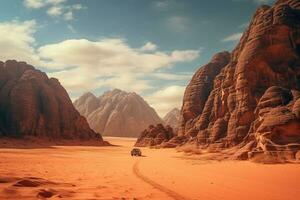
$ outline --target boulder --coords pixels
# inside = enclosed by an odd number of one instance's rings
[[[151,125],[141,133],[135,144],[136,147],[156,146],[158,146],[163,144],[164,147],[171,147],[170,145],[164,144],[166,143],[172,138],[174,137],[173,129],[169,126],[165,126],[161,124],[157,124],[156,126],[152,125]]]

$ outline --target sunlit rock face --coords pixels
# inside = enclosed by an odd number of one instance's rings
[[[243,147],[247,145],[245,152],[250,152],[248,156],[252,156],[258,152],[262,152],[266,155],[280,150],[291,152],[288,156],[292,157],[300,148],[300,109],[299,102],[300,76],[300,0],[278,0],[272,7],[262,6],[256,12],[250,24],[236,47],[231,54],[224,52],[215,55],[209,64],[201,67],[195,74],[186,89],[183,101],[179,134],[189,139],[189,142],[196,142],[200,148],[221,149],[238,146]]]
[[[162,121],[153,108],[148,105],[138,94],[134,93],[130,93],[116,89],[111,91],[105,92],[101,97],[96,97],[91,93],[86,93],[73,103],[77,109],[82,115],[86,117],[92,129],[106,136],[136,137],[146,128],[151,124],[163,123]]]
[[[177,132],[178,126],[180,115],[180,110],[178,108],[174,108],[163,117],[164,124],[167,125],[171,126],[173,128],[174,132]]]
[[[48,78],[46,74],[23,62],[19,62],[12,60],[4,62],[0,62],[0,129],[1,135],[11,137],[17,137],[32,136],[59,139],[95,139],[102,141],[101,135],[94,132],[89,126],[85,118],[81,116],[77,110],[74,107],[66,91],[61,85],[57,79],[53,78]]]

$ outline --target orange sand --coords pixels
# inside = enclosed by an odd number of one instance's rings
[[[115,199],[159,199],[163,200],[174,199],[192,199],[207,200],[214,199],[218,200],[222,199],[289,200],[300,200],[300,165],[294,164],[284,164],[268,165],[252,163],[247,161],[221,161],[223,162],[197,160],[171,149],[164,149],[160,150],[145,148],[141,149],[145,157],[131,157],[130,152],[134,139],[105,138],[113,144],[120,145],[116,147],[112,146],[103,147],[57,146],[49,148],[17,149],[0,149],[0,199],[11,199],[15,200],[24,199],[38,199],[38,193],[45,191],[54,195],[49,199],[100,199],[104,200]],[[33,187],[12,186],[23,179],[39,183]]]

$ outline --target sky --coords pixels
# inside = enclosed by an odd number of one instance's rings
[[[116,88],[140,94],[157,112],[162,117],[176,106],[180,109],[185,88],[192,76],[198,68],[208,62],[215,53],[226,50],[231,51],[239,40],[255,11],[261,4],[272,4],[275,0],[13,0],[0,0],[0,43],[1,49],[0,60],[4,61],[10,59],[26,62],[47,73],[48,77],[57,77],[68,92],[73,101],[86,92],[91,91],[97,96],[108,90]]]

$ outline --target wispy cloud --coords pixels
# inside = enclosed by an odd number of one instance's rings
[[[154,92],[151,94],[145,97],[145,99],[151,106],[155,108],[158,114],[162,117],[168,112],[174,108],[181,108],[182,104],[183,95],[185,90],[185,86],[173,85],[166,87]]]
[[[247,28],[249,26],[249,22],[247,22],[240,24],[238,27],[238,28],[243,29]]]
[[[157,45],[151,42],[147,42],[144,46],[141,47],[141,50],[144,51],[153,51],[157,49]]]
[[[171,80],[175,81],[175,80],[179,81],[186,80],[190,80],[193,74],[189,73],[191,74],[185,73],[175,73],[177,74],[172,73],[160,72],[157,72],[149,74],[149,77],[153,77],[164,80]]]
[[[74,18],[74,12],[77,11],[84,9],[85,7],[80,4],[67,4],[67,0],[24,0],[23,2],[26,8],[31,9],[42,9],[42,8],[46,9],[46,13],[51,17],[59,18],[60,17],[65,20],[68,21],[73,20]]]
[[[243,33],[238,32],[240,33],[235,33],[231,35],[227,36],[220,41],[224,42],[233,42],[237,41],[241,38]]]
[[[63,11],[62,7],[56,6],[52,6],[54,7],[50,7],[47,11],[47,14],[50,16],[54,17],[59,16],[61,15]]]

